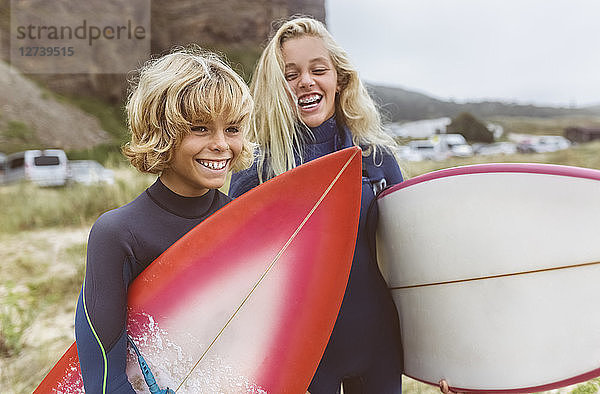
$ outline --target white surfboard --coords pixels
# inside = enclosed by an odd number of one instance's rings
[[[377,241],[379,263],[398,308],[404,348],[405,373],[412,378],[434,384],[444,377],[452,388],[461,391],[510,392],[529,392],[553,389],[587,380],[600,375],[600,171],[573,167],[533,164],[483,164],[436,171],[404,182],[382,193],[378,201],[380,214]]]

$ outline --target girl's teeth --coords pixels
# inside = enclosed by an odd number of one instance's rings
[[[310,96],[299,99],[298,102],[301,105],[305,106],[310,105],[317,102],[321,99],[321,96],[316,94]]]

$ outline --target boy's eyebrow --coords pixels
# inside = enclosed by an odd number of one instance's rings
[[[200,118],[198,118],[191,121],[189,122],[192,124],[197,125],[201,124],[205,124],[213,122],[213,120],[209,118],[204,119]]]
[[[242,123],[245,117],[246,116],[241,116],[238,118],[236,118],[232,120],[227,122],[227,123],[231,125],[234,124],[238,124]]]
[[[242,116],[236,118],[230,119],[232,118],[227,118],[225,119],[225,123],[229,125],[236,125],[242,123],[246,115],[240,115]],[[202,119],[199,118],[192,121],[190,123],[194,125],[202,125],[206,124],[213,123],[215,119],[212,118]]]

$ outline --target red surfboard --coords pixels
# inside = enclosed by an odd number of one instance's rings
[[[160,387],[170,387],[179,393],[215,392],[304,393],[317,367],[333,328],[346,286],[354,250],[360,210],[361,172],[361,154],[359,148],[348,148],[298,167],[261,185],[235,200],[204,221],[179,240],[154,261],[130,286],[128,297],[128,332],[152,370]],[[74,343],[36,389],[35,393],[62,392],[84,392],[76,348]],[[147,391],[135,355],[131,352],[126,372],[136,391]]]

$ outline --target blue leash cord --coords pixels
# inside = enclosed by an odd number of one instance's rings
[[[175,394],[175,392],[167,387],[166,389],[160,389],[148,365],[139,351],[137,347],[129,335],[128,336],[128,341],[133,349],[137,356],[141,371],[148,386],[151,393],[154,394]]]

